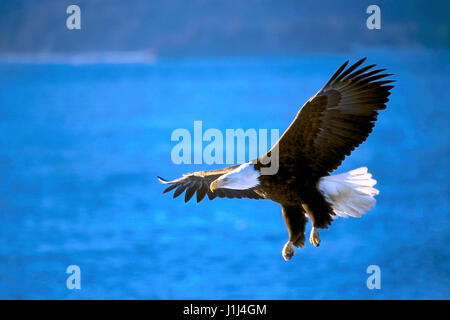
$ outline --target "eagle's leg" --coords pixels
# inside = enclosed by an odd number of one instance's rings
[[[283,248],[282,253],[283,258],[287,261],[291,259],[295,252],[293,247],[303,247],[305,239],[305,226],[307,219],[301,206],[292,206],[282,205],[282,214],[288,230],[289,236],[289,241],[285,244]]]
[[[330,205],[324,198],[322,194],[315,188],[311,188],[309,191],[309,196],[310,198],[308,202],[303,202],[302,206],[305,211],[307,215],[311,220],[312,226],[309,239],[311,244],[317,248],[320,244],[321,240],[319,235],[318,228],[322,228],[326,229],[331,224],[332,220],[331,214],[332,210]]]
[[[308,217],[311,219],[312,227],[310,233],[309,241],[313,246],[318,247],[320,244],[320,238],[318,230],[318,225],[314,215],[311,211],[307,205],[303,205],[304,208]]]
[[[290,260],[295,253],[295,252],[292,245],[293,245],[292,241],[288,241],[284,246],[282,251],[282,255],[285,261],[286,261]]]
[[[313,226],[310,233],[310,239],[309,237],[310,242],[313,246],[318,247],[320,244],[320,238],[319,233],[316,227]]]

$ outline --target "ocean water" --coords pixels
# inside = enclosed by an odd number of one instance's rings
[[[367,165],[377,180],[380,193],[376,207],[361,219],[337,219],[328,230],[321,231],[322,246],[315,248],[308,243],[288,263],[282,259],[281,250],[288,237],[278,204],[267,201],[216,199],[198,204],[162,194],[163,187],[156,179],[157,175],[172,179],[188,171],[221,167],[204,165],[174,165],[171,160],[171,133],[178,128],[193,130],[193,120],[202,120],[204,129],[251,128],[286,129],[302,104],[320,88],[347,57],[335,55],[291,57],[203,58],[159,59],[149,64],[0,63],[0,298],[15,299],[397,299],[450,298],[449,161],[450,70],[448,53],[375,51],[368,54],[368,63],[376,63],[394,73],[397,81],[386,111],[382,111],[372,136],[342,164],[340,172]],[[68,290],[66,267],[77,264],[81,271],[81,290]],[[377,264],[381,271],[381,290],[368,290],[366,268]]]

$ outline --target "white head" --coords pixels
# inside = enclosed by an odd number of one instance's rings
[[[235,169],[221,176],[211,183],[210,187],[211,191],[220,188],[234,189],[239,190],[243,190],[251,188],[257,186],[259,182],[260,171],[255,169],[253,163],[248,162],[241,165]]]

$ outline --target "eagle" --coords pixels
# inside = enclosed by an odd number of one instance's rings
[[[366,57],[348,67],[349,61],[343,63],[320,90],[304,104],[288,128],[268,152],[262,156],[245,163],[216,170],[188,173],[177,179],[169,181],[158,176],[159,182],[169,185],[162,193],[174,190],[173,198],[179,197],[185,190],[185,203],[195,195],[198,203],[207,196],[211,200],[217,198],[235,198],[266,199],[279,203],[289,238],[282,250],[282,256],[287,261],[291,259],[295,252],[293,247],[300,248],[304,246],[305,238],[305,227],[309,217],[312,225],[309,240],[312,245],[317,247],[320,243],[319,229],[327,229],[336,217],[359,217],[374,206],[376,201],[374,197],[380,193],[374,187],[377,182],[365,167],[338,174],[331,174],[354,149],[364,142],[372,131],[378,116],[378,112],[385,109],[395,81],[390,78],[393,74],[385,73],[386,69],[377,69],[375,64],[363,66]],[[276,174],[263,174],[264,168],[268,167],[268,160],[273,161],[275,154],[278,168]]]

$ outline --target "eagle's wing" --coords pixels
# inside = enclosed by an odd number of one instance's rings
[[[210,200],[211,200],[217,197],[225,198],[243,198],[260,199],[264,198],[257,194],[253,188],[242,190],[238,190],[222,188],[218,188],[213,191],[210,190],[210,184],[219,177],[229,172],[238,167],[239,166],[232,166],[226,168],[208,171],[201,171],[185,174],[181,177],[172,181],[168,181],[158,176],[159,181],[165,184],[169,184],[171,185],[162,192],[165,193],[175,189],[173,197],[176,198],[186,190],[185,197],[185,202],[188,202],[197,191],[197,202],[202,201],[206,194]]]
[[[326,175],[338,167],[344,159],[348,155],[368,137],[377,119],[378,111],[386,108],[388,97],[393,86],[388,84],[395,81],[382,79],[392,74],[383,73],[386,69],[371,70],[376,65],[371,65],[359,68],[366,58],[364,58],[347,68],[348,61],[343,64],[334,74],[323,88],[318,93],[305,103],[294,120],[276,144],[279,148],[279,160],[280,167],[292,165],[300,160],[302,164],[307,166],[314,177],[320,177]]]

